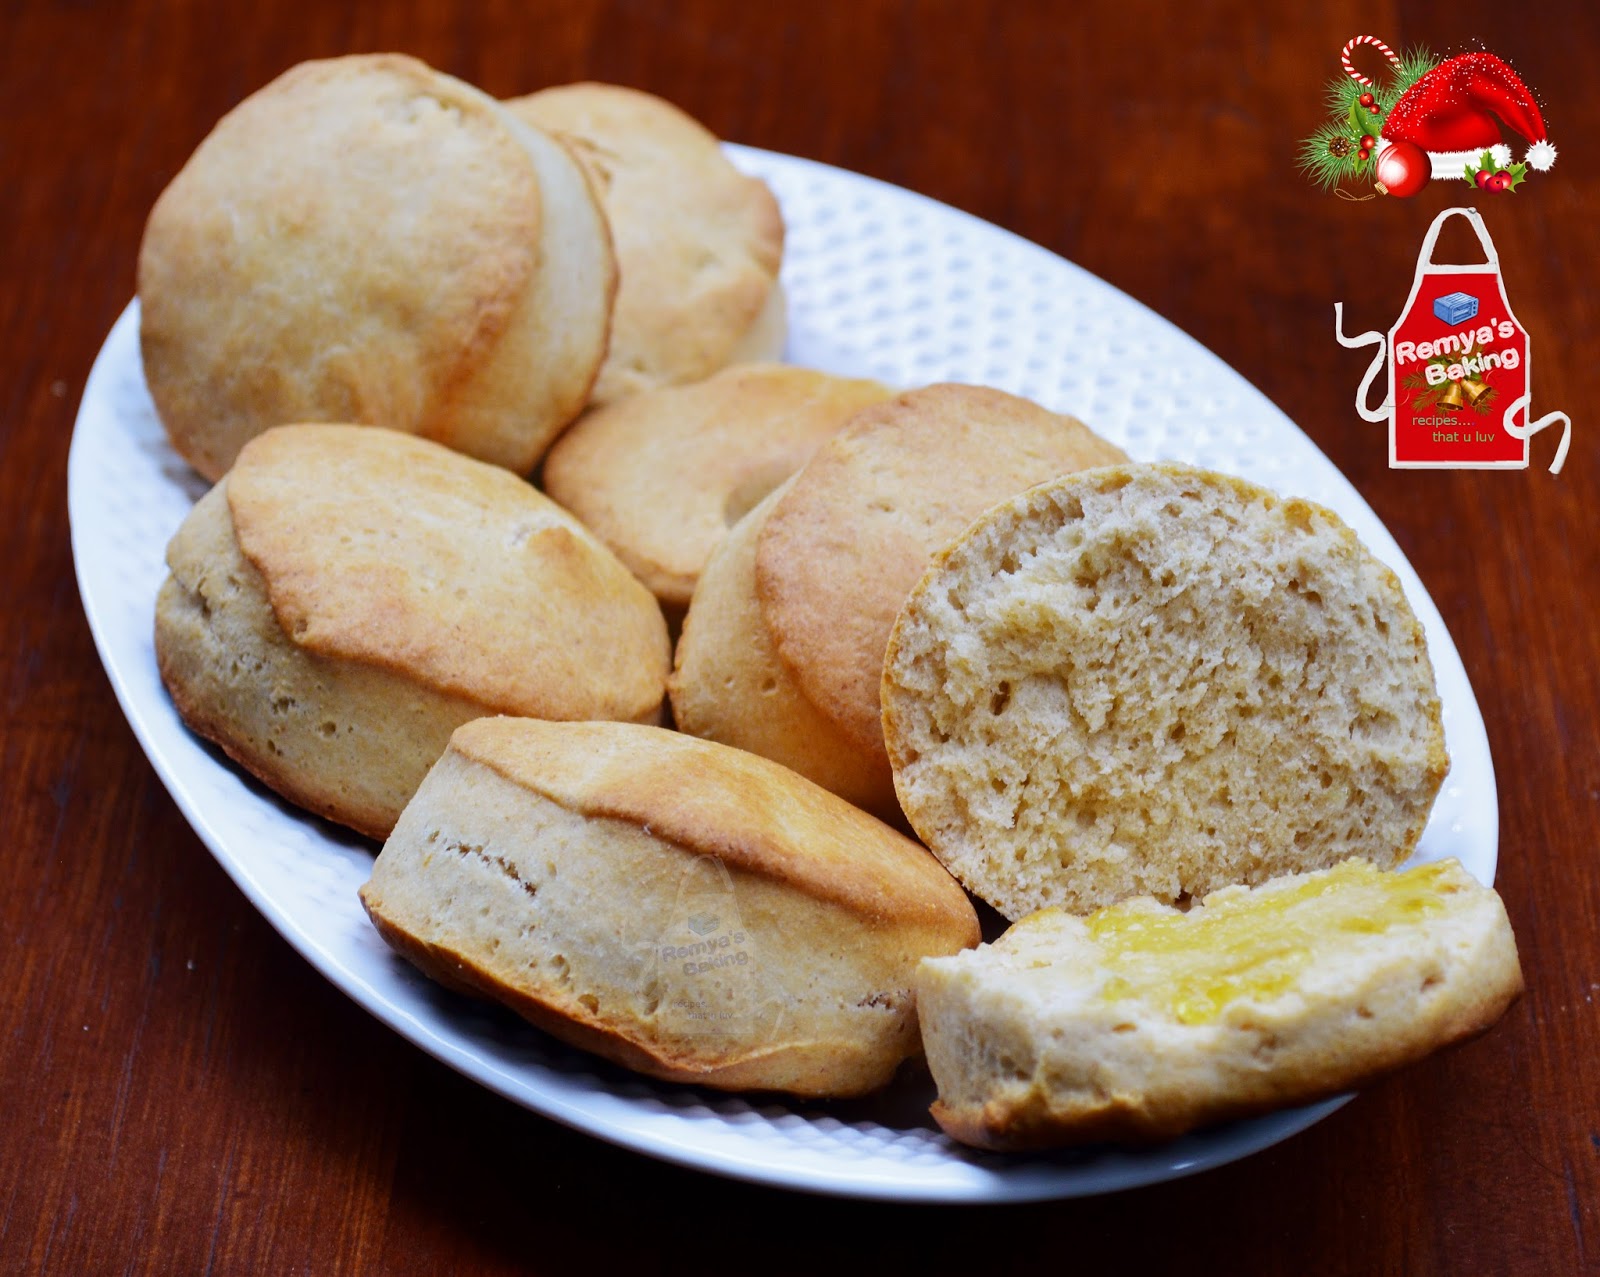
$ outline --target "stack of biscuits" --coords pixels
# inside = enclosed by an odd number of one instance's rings
[[[1207,1121],[1331,1092],[1488,1026],[1521,986],[1499,899],[1455,869],[1390,873],[1413,852],[1448,763],[1427,647],[1397,581],[1330,511],[1189,466],[1137,464],[1082,422],[991,387],[939,385],[909,390],[784,365],[783,222],[771,190],[731,165],[713,135],[667,102],[616,85],[568,84],[503,103],[409,58],[376,54],[297,66],[224,117],[155,205],[140,252],[141,348],[152,397],[175,449],[213,484],[172,540],[155,616],[159,671],[183,720],[287,801],[385,842],[361,900],[384,940],[443,985],[504,1003],[556,1037],[651,1076],[714,1087],[828,1098],[873,1092],[925,1051],[941,1096],[934,1115],[960,1141],[998,1148],[1168,1136]],[[1018,925],[982,947],[975,899]]]
[[[613,86],[573,85],[504,104],[409,57],[369,54],[301,64],[247,99],[222,119],[156,202],[139,255],[140,337],[148,386],[175,449],[209,480],[221,478],[248,439],[277,424],[316,421],[371,424],[416,434],[524,475],[587,404],[704,377],[735,360],[776,357],[785,340],[782,295],[777,285],[784,226],[770,189],[733,169],[709,133],[665,101]]]

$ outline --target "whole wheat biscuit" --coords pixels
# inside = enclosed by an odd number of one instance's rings
[[[593,401],[604,403],[659,386],[698,381],[731,362],[779,358],[783,348],[782,292],[776,288],[784,237],[782,214],[766,183],[739,173],[726,158],[714,136],[690,116],[656,96],[615,85],[580,83],[547,89],[506,103],[517,116],[564,139],[586,164],[601,190],[623,276],[615,310],[610,352],[594,390]]]
[[[291,421],[363,422],[420,434],[523,473],[529,470],[555,433],[580,412],[604,355],[617,273],[603,213],[580,165],[564,148],[467,85],[399,55],[369,55],[300,64],[245,100],[221,120],[162,194],[149,217],[139,255],[140,335],[147,382],[174,447],[200,472],[215,481],[247,440],[269,427]]]
[[[868,767],[834,725],[809,702],[777,655],[759,607],[754,584],[756,544],[763,525],[785,488],[780,486],[734,526],[714,551],[699,579],[676,651],[674,669],[668,683],[675,725],[683,732],[732,745],[781,764],[852,803],[887,819],[899,815],[889,769]]]
[[[780,766],[745,753],[650,727],[495,718],[463,726],[401,817],[361,895],[383,938],[430,975],[450,986],[501,1001],[553,1035],[652,1076],[726,1089],[785,1091],[808,1096],[855,1095],[881,1087],[919,1046],[911,982],[918,960],[977,943],[978,923],[966,896],[924,849]]]
[[[787,741],[773,757],[879,813],[896,812],[891,772],[878,721],[882,658],[894,617],[932,554],[989,506],[1042,480],[1076,469],[1123,459],[1123,453],[1076,421],[999,391],[979,387],[943,385],[916,390],[864,409],[814,454],[754,529],[753,573],[742,571],[749,538],[723,547],[731,563],[718,582],[737,576],[739,584],[693,600],[670,691],[684,729],[761,753]],[[745,653],[734,668],[711,655],[711,648]]]
[[[941,385],[909,392],[863,412],[815,455],[774,510],[759,539],[756,568],[758,597],[779,653],[809,699],[863,752],[886,762],[879,711],[879,687],[887,638],[905,597],[922,575],[930,556],[990,506],[1038,482],[1080,469],[1123,461],[1126,455],[1073,418],[1052,413],[1029,401],[985,387]]]
[[[575,520],[517,476],[411,436],[369,427],[304,425],[275,428],[246,445],[234,470],[195,507],[168,547],[170,574],[158,599],[155,638],[161,676],[186,722],[287,798],[371,835],[384,836],[457,725],[488,713],[659,721],[669,654],[664,621],[651,595]]]
[[[783,361],[786,352],[788,333],[788,307],[787,294],[781,279],[775,280],[757,317],[725,358],[724,365]]]
[[[1084,918],[1051,909],[1023,918],[992,946],[920,964],[917,983],[918,1009],[928,1061],[940,1093],[933,1115],[958,1140],[990,1149],[1027,1149],[1106,1140],[1149,1142],[1203,1125],[1337,1094],[1489,1027],[1523,988],[1514,939],[1501,900],[1451,860],[1390,874],[1351,860],[1329,870],[1274,879],[1261,887],[1220,889],[1186,914],[1148,899],[1135,899]]]
[[[725,533],[766,494],[800,468],[820,444],[838,430],[855,411],[891,395],[883,385],[785,365],[753,364],[732,366],[697,384],[648,391],[590,411],[558,440],[546,458],[542,475],[545,490],[593,530],[669,609],[686,609],[704,564]]]
[[[995,507],[940,554],[909,598],[895,626],[883,672],[883,723],[900,803],[918,834],[968,888],[1012,919],[1050,905],[1083,912],[1137,894],[1168,902],[1363,856],[1386,868],[1406,858],[1419,837],[1448,766],[1439,702],[1423,633],[1395,578],[1330,510],[1227,476],[1179,465],[1127,466],[1068,475]]]

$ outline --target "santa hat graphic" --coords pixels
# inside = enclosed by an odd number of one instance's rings
[[[1467,164],[1475,164],[1485,149],[1492,152],[1498,165],[1509,165],[1512,151],[1503,142],[1502,125],[1530,144],[1524,159],[1533,170],[1548,171],[1556,157],[1555,147],[1549,142],[1540,109],[1525,84],[1503,60],[1483,51],[1451,57],[1424,75],[1393,104],[1381,132],[1385,143],[1411,142],[1429,153],[1434,178],[1460,178]]]

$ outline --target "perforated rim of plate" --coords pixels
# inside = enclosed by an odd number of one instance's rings
[[[150,628],[166,542],[205,486],[169,449],[142,380],[134,302],[110,332],[84,391],[69,458],[69,508],[79,588],[100,655],[136,737],[197,834],[258,910],[315,967],[365,1009],[434,1056],[516,1103],[615,1143],[690,1167],[787,1188],[877,1199],[964,1202],[1039,1200],[1106,1192],[1190,1174],[1261,1150],[1313,1124],[1349,1097],[1202,1132],[1149,1151],[1096,1150],[1013,1158],[967,1151],[940,1134],[919,1110],[929,1095],[908,1084],[877,1100],[833,1107],[726,1096],[644,1080],[559,1045],[508,1015],[441,991],[388,951],[365,920],[355,894],[371,867],[371,846],[282,804],[184,731],[157,678]],[[1331,506],[1398,575],[1428,635],[1454,767],[1416,854],[1419,861],[1455,856],[1483,882],[1493,882],[1497,845],[1496,791],[1484,727],[1462,663],[1436,609],[1388,533],[1343,476],[1279,410],[1207,350],[1124,294],[1041,248],[934,201],[839,169],[751,148],[728,146],[733,162],[773,185],[789,227],[783,279],[790,301],[789,361],[908,386],[949,379],[995,385],[1081,417],[1140,460],[1181,460],[1228,471]]]

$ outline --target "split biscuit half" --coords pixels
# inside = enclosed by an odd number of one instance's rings
[[[883,722],[899,800],[915,831],[968,888],[1013,920],[1048,905],[1083,912],[1142,894],[1169,903],[1361,856],[1386,869],[1404,860],[1415,847],[1448,767],[1441,713],[1424,634],[1395,577],[1332,511],[1236,478],[1179,464],[1112,466],[1056,479],[994,508],[939,555],[905,603],[894,629],[883,673]]]
[[[1338,1094],[1490,1027],[1523,989],[1520,965],[1506,910],[1494,890],[1480,885],[1453,859],[1392,873],[1354,859],[1327,870],[1278,877],[1257,888],[1229,887],[1209,895],[1186,913],[1141,897],[1080,918],[1054,908],[1029,915],[991,946],[921,963],[916,990],[924,1042],[939,1094],[932,1113],[946,1132],[965,1143],[992,1149],[1035,1149],[1099,1141],[1147,1143],[1213,1123]]]

